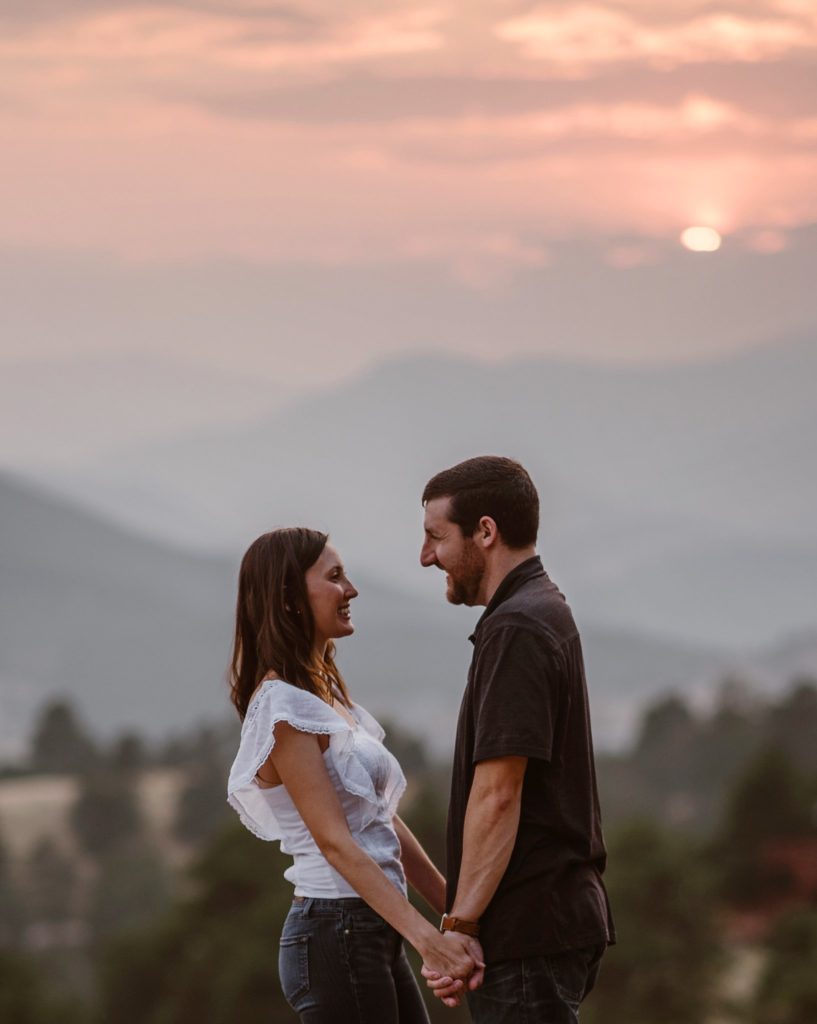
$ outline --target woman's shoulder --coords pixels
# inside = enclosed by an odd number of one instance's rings
[[[245,730],[258,722],[264,729],[283,719],[303,731],[326,733],[341,731],[349,728],[348,724],[319,696],[286,681],[278,678],[265,680],[258,689],[250,702],[245,719]]]

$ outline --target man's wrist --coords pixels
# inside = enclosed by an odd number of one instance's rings
[[[453,914],[443,913],[439,928],[440,932],[450,931],[454,931],[474,937],[478,937],[480,928],[478,920],[469,919]]]

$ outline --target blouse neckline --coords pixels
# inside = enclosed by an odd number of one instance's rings
[[[292,687],[300,692],[305,693],[319,701],[348,728],[353,732],[357,732],[360,728],[360,721],[354,710],[356,706],[353,701],[350,711],[352,721],[348,720],[345,716],[336,711],[334,707],[311,692],[297,687]],[[257,705],[264,693],[269,689],[272,684],[281,683],[287,686],[292,686],[292,684],[280,678],[266,678],[260,685],[250,703],[247,712],[248,717],[251,708]]]

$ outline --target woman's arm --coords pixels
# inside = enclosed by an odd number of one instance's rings
[[[440,974],[456,979],[468,979],[477,965],[469,950],[468,937],[451,933],[442,935],[408,902],[375,862],[355,841],[350,831],[337,793],[328,775],[316,735],[301,732],[284,721],[275,725],[275,744],[270,758],[288,793],[325,858],[349,883],[363,899],[417,949],[427,966]]]
[[[437,915],[444,913],[446,884],[443,876],[431,860],[418,840],[399,816],[394,815],[393,824],[401,846],[401,857],[406,876],[409,882]]]

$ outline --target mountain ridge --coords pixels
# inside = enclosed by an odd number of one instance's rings
[[[0,747],[19,750],[37,707],[47,698],[62,693],[74,701],[91,724],[104,735],[129,727],[156,737],[204,719],[230,714],[225,677],[230,647],[236,571],[235,559],[201,558],[138,538],[0,474],[0,699]],[[427,600],[361,577],[354,609],[357,637],[340,648],[340,663],[357,699],[376,714],[394,718],[441,750],[450,744],[470,652],[467,637],[480,610],[446,606],[439,573]],[[581,620],[597,731],[602,747],[623,742],[644,701],[662,691],[712,674],[722,661],[717,653],[598,627]]]
[[[597,622],[722,648],[771,643],[780,632],[814,624],[817,606],[817,476],[811,467],[817,444],[817,404],[814,393],[817,347],[804,333],[784,345],[762,347],[709,365],[610,370],[576,364],[560,369],[550,360],[500,362],[494,365],[452,356],[390,360],[330,391],[324,388],[240,431],[216,432],[124,452],[53,481],[64,491],[130,524],[189,546],[234,552],[268,527],[304,521],[331,531],[342,543],[348,559],[384,582],[396,571],[401,588],[424,592],[416,563],[422,486],[436,470],[481,451],[516,455],[530,470],[542,496],[542,545],[559,578],[569,582],[577,603]],[[771,603],[740,567],[751,565],[762,551]],[[691,555],[703,564],[702,586],[687,571]]]

